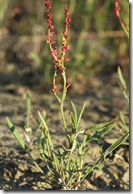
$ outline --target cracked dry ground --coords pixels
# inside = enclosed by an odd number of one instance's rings
[[[53,95],[49,92],[45,94],[43,93],[39,93],[27,87],[11,85],[10,84],[5,86],[0,86],[0,189],[11,190],[45,190],[49,188],[47,187],[38,188],[35,184],[38,181],[43,181],[44,177],[33,164],[26,152],[23,151],[21,147],[11,133],[8,128],[5,120],[5,116],[8,116],[11,121],[16,127],[22,135],[23,125],[26,121],[26,115],[24,114],[26,110],[26,103],[25,98],[27,89],[29,89],[31,98],[31,110],[35,117],[38,118],[37,114],[37,110],[41,111],[45,109],[47,113],[47,121],[54,146],[60,145],[62,143],[65,145],[67,141],[66,139],[58,109],[58,103]],[[71,111],[70,100],[74,102],[77,109],[79,111],[84,101],[86,102],[86,106],[80,125],[83,128],[91,125],[110,120],[119,115],[119,110],[126,114],[129,112],[128,105],[116,83],[117,73],[113,73],[111,79],[106,82],[103,78],[91,76],[86,80],[81,83],[76,82],[72,84],[68,91],[64,106],[66,119],[69,128],[70,122],[69,116]],[[114,162],[112,165],[106,165],[102,170],[93,170],[86,178],[81,185],[85,187],[88,190],[129,190],[129,146],[125,145],[120,145],[113,153],[109,155],[110,160]],[[86,158],[84,159],[84,163],[91,163],[97,160],[100,155],[99,150],[101,145],[105,145],[103,147],[105,150],[109,145],[102,138],[102,141],[99,145],[96,140],[88,144],[90,151]],[[45,165],[39,158],[39,154],[33,149],[31,153],[41,167],[45,170]],[[112,131],[105,136],[111,138],[113,134],[121,130],[116,124]],[[122,132],[120,132],[114,136],[118,138],[122,136]],[[129,122],[128,117],[125,117],[127,123]],[[83,138],[80,135],[78,139]],[[22,90],[22,93],[18,92]]]

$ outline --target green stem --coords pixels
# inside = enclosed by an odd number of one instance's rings
[[[83,152],[84,148],[86,139],[86,135],[84,133],[84,136],[82,146],[82,152],[80,158],[80,169],[82,169],[83,162],[83,158],[84,150]],[[81,171],[80,173],[79,171],[77,181],[76,182],[74,190],[75,189],[76,190],[78,186],[78,182],[80,182],[81,175]]]
[[[51,140],[48,127],[45,121],[41,115],[39,111],[38,112],[38,113],[44,127],[43,129],[46,141],[46,143],[48,151],[49,156],[53,166],[53,168],[54,166],[58,173],[58,166],[56,157],[53,151],[50,150],[53,150],[53,146]]]
[[[66,75],[65,70],[63,70],[62,75],[64,82],[63,87],[62,98],[62,102],[64,102],[66,95]]]
[[[63,104],[64,103],[60,102],[60,109],[63,122],[64,127],[67,134],[67,128],[64,115],[63,108]]]
[[[66,170],[70,170],[68,169],[70,166],[70,162],[72,151],[71,153],[70,151],[69,156],[67,163]]]
[[[129,39],[129,33],[126,28],[124,24],[121,20],[122,19],[119,19],[122,27],[126,34]]]
[[[69,179],[67,183],[67,187],[70,183],[70,187],[71,185],[72,179],[74,175],[74,172],[69,178]],[[79,157],[79,155],[76,160],[76,162],[73,168],[73,172],[75,170],[77,161],[78,161]]]

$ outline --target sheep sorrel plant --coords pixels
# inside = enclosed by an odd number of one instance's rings
[[[24,150],[26,151],[33,162],[40,171],[45,175],[46,179],[43,183],[52,186],[56,185],[57,190],[75,190],[86,189],[81,187],[81,183],[91,171],[95,168],[101,169],[105,164],[109,164],[109,161],[106,160],[106,156],[115,149],[129,136],[129,131],[122,137],[116,141],[110,146],[102,153],[102,148],[100,158],[94,164],[90,164],[84,165],[83,161],[84,157],[88,154],[89,150],[84,149],[88,143],[93,140],[97,140],[99,143],[101,138],[113,128],[118,119],[117,117],[113,120],[84,128],[80,127],[80,120],[82,116],[85,106],[85,101],[78,115],[76,109],[72,101],[71,100],[71,104],[72,110],[70,114],[71,130],[68,130],[64,113],[63,107],[68,87],[71,85],[66,83],[66,67],[64,66],[64,62],[70,60],[66,56],[66,50],[70,48],[68,45],[68,41],[69,37],[67,31],[70,26],[71,21],[69,12],[67,6],[64,6],[65,14],[65,21],[64,19],[65,29],[63,30],[62,45],[62,52],[60,58],[58,54],[58,49],[51,46],[56,42],[51,38],[54,32],[50,31],[55,27],[52,24],[52,18],[53,16],[50,12],[51,7],[50,5],[50,1],[46,0],[45,6],[47,7],[47,13],[48,31],[46,34],[47,38],[46,43],[49,44],[50,49],[50,53],[54,62],[55,71],[53,76],[52,85],[53,86],[52,91],[59,103],[59,107],[63,123],[63,127],[65,132],[69,147],[65,147],[62,143],[57,150],[54,148],[50,134],[49,128],[47,124],[43,115],[38,111],[40,122],[38,125],[37,129],[33,135],[34,136],[36,132],[40,132],[39,136],[39,140],[31,140],[32,135],[32,131],[29,125],[29,117],[31,116],[30,105],[30,99],[29,92],[27,92],[27,124],[25,130],[25,135],[28,142],[27,144],[20,135],[18,131],[10,121],[6,118],[7,123],[12,133],[19,142]],[[40,159],[44,162],[49,172],[50,173],[45,173],[38,165],[31,155],[30,150],[31,146],[38,146],[38,150],[40,155]],[[56,79],[57,73],[61,73],[63,81],[62,91],[60,96],[59,90],[56,84]],[[77,141],[77,137],[79,134],[83,134],[82,142]],[[78,151],[77,152],[76,158],[72,156],[74,151]],[[37,185],[41,185],[40,181]],[[29,136],[28,131],[31,131]]]

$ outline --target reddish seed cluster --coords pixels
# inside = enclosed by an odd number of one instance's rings
[[[117,17],[119,17],[119,10],[122,8],[118,6],[118,2],[115,2],[114,5],[114,12]]]
[[[119,19],[122,24],[123,22],[123,21],[120,17],[119,10],[122,8],[117,4],[122,1],[120,0],[116,0],[116,2],[114,4],[114,9],[115,17],[116,15]]]
[[[69,43],[65,40],[69,38],[69,36],[67,34],[67,27],[70,27],[69,23],[71,20],[69,16],[70,13],[69,12],[67,8],[67,6],[64,6],[66,18],[65,17],[64,23],[66,26],[65,30],[63,30],[64,37],[63,35],[62,40],[62,47],[61,51],[62,49],[61,57],[58,56],[58,49],[56,48],[51,47],[53,46],[51,45],[55,43],[55,41],[50,37],[52,37],[54,32],[51,32],[49,31],[55,27],[52,25],[52,19],[53,15],[51,14],[49,10],[51,9],[50,2],[49,0],[46,0],[45,5],[47,8],[47,17],[48,27],[49,29],[47,33],[46,34],[47,38],[46,43],[50,45],[50,54],[52,55],[52,59],[55,63],[54,65],[56,70],[57,69],[65,70],[65,68],[63,64],[64,61],[69,61],[69,58],[66,58],[65,50],[71,49],[70,48],[67,44]]]

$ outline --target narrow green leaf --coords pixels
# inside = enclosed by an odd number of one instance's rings
[[[47,125],[45,121],[41,115],[39,111],[38,110],[38,114],[41,120],[44,127],[47,131],[49,131]]]
[[[41,115],[39,111],[38,110],[38,114],[40,118],[45,130],[44,129],[44,133],[46,140],[47,147],[49,156],[51,156],[51,155],[50,146],[52,150],[53,147],[50,136],[48,127],[45,121]]]
[[[104,138],[104,141],[109,144],[112,144],[116,142],[117,140],[117,138],[112,139],[106,138]],[[120,143],[123,145],[129,145],[129,143],[125,142]]]
[[[99,169],[99,170],[103,168],[105,165],[106,164],[97,164],[94,168],[94,164],[89,164],[91,165],[88,165],[81,169],[75,170],[75,172],[85,172],[90,168],[91,170],[91,168],[95,169]]]
[[[42,122],[40,122],[39,126],[38,126],[33,135],[34,137],[38,131],[41,127],[42,126]]]
[[[29,115],[31,111],[30,110],[30,97],[28,89],[27,91],[26,102],[27,114],[28,115]]]
[[[78,149],[78,156],[81,156],[82,154],[82,150],[83,152],[82,147],[82,143]]]
[[[71,112],[70,115],[70,121],[72,125],[72,128],[76,128],[76,124],[74,118],[73,112]]]
[[[78,129],[79,123],[83,113],[85,106],[85,102],[84,102],[79,114],[77,122],[77,126],[76,127],[78,131]]]
[[[29,127],[29,123],[30,111],[30,97],[28,89],[27,91],[26,102],[27,116],[27,124],[26,122],[27,127]]]
[[[96,131],[94,135],[90,138],[90,136],[87,137],[86,142],[92,141],[93,140],[97,140],[99,142],[101,138],[113,128],[115,124],[115,121],[114,123],[106,127],[100,131],[98,132]]]
[[[126,84],[121,71],[120,67],[118,65],[118,76],[120,81],[123,86],[124,90],[126,90]]]
[[[18,141],[24,150],[26,150],[26,146],[24,141],[22,137],[21,136],[18,131],[10,121],[8,118],[9,117],[6,117],[6,121],[8,125],[9,128],[14,136]]]
[[[123,124],[126,124],[124,117],[121,111],[120,112],[120,118]]]
[[[128,133],[129,129],[128,125],[127,125],[123,115],[121,111],[120,112],[120,116],[121,122],[118,123],[121,128],[125,130],[126,133],[127,131]]]
[[[43,131],[41,131],[40,139],[39,142],[38,147],[40,154],[41,157],[44,158],[44,149],[45,137]]]
[[[104,122],[99,124],[93,125],[84,129],[86,130],[84,131],[91,130],[95,131],[100,130],[116,122],[117,120],[118,122],[118,117],[117,117],[113,120],[108,122]]]
[[[121,142],[124,142],[129,135],[129,132],[128,132],[121,138],[120,138],[108,148],[106,150],[103,154],[104,158],[104,160],[107,164],[108,163],[105,158],[106,158],[107,155],[114,150],[120,145],[123,143]],[[110,163],[109,162],[109,164],[110,164]]]
[[[121,128],[122,128],[124,132],[127,132],[129,131],[129,127],[127,125],[122,123],[123,122],[120,122],[118,123]],[[124,131],[124,130],[125,130],[126,131]]]
[[[71,104],[73,112],[74,120],[77,126],[77,112],[75,106],[71,100]]]
[[[102,158],[101,156],[100,158],[95,164],[90,167],[91,166],[87,167],[87,171],[86,169],[85,173],[78,183],[78,185],[82,182],[89,173],[98,165]]]

